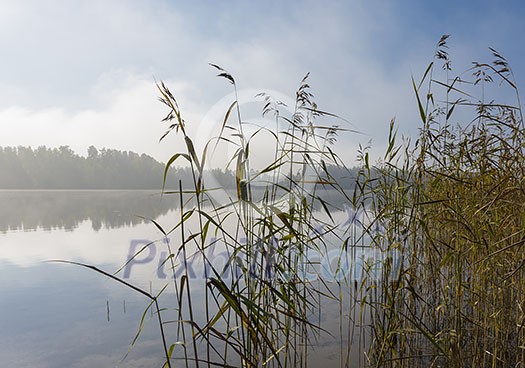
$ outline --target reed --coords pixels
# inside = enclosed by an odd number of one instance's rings
[[[167,129],[161,140],[176,133],[180,150],[166,163],[164,186],[171,166],[182,160],[191,167],[193,185],[173,191],[164,190],[164,195],[177,195],[181,210],[169,231],[152,220],[164,237],[177,233],[176,242],[166,242],[169,251],[165,262],[173,271],[174,316],[158,305],[160,295],[146,293],[154,305],[160,323],[167,367],[177,360],[188,366],[307,367],[318,342],[324,339],[338,340],[339,366],[402,367],[517,367],[525,365],[525,249],[524,126],[519,94],[508,62],[492,48],[493,63],[476,63],[467,71],[455,77],[447,46],[448,35],[438,41],[434,58],[419,81],[412,81],[421,122],[420,134],[414,145],[407,139],[398,140],[394,120],[390,126],[388,147],[382,160],[371,165],[367,147],[357,150],[361,161],[354,192],[350,194],[332,174],[334,168],[350,172],[332,148],[337,135],[347,130],[330,122],[345,120],[317,108],[308,83],[308,75],[300,82],[291,114],[286,115],[283,104],[262,93],[263,115],[275,120],[275,129],[260,127],[250,133],[242,116],[235,78],[220,66],[210,64],[231,87],[235,97],[220,123],[220,132],[198,152],[175,96],[163,82],[157,85],[162,103],[167,107]],[[216,189],[205,181],[206,162],[217,148],[227,145],[232,153],[227,165],[235,172],[234,192],[225,194],[226,202],[216,201]],[[256,145],[260,133],[273,138],[273,162],[256,171],[250,148]],[[328,278],[312,254],[326,254],[335,250],[340,255]],[[191,280],[186,262],[197,255],[204,261],[205,279]],[[210,257],[210,250],[220,242],[229,256],[219,268]],[[331,328],[324,315],[330,303],[337,305],[337,328]],[[341,226],[340,214],[347,209],[352,217]],[[360,249],[373,250],[373,257],[359,258]],[[336,201],[326,199],[326,188],[336,195]],[[496,98],[513,98],[510,104]],[[254,183],[265,184],[255,190]],[[316,279],[304,277],[316,273]]]
[[[516,367],[525,364],[523,321],[525,317],[523,309],[525,284],[524,277],[525,252],[523,247],[524,175],[523,117],[518,92],[508,62],[492,48],[493,63],[475,63],[467,72],[452,78],[451,62],[447,50],[447,36],[443,36],[437,45],[435,58],[419,83],[413,82],[422,123],[420,137],[412,150],[397,146],[392,137],[384,163],[378,166],[378,184],[371,185],[371,175],[364,171],[362,197],[368,193],[378,221],[387,224],[384,235],[375,239],[378,246],[399,251],[404,263],[397,279],[381,282],[380,291],[370,300],[373,342],[369,354],[371,366],[410,367],[418,366],[483,367],[495,366]],[[509,104],[496,99],[508,96],[514,94],[514,104]],[[438,79],[438,63],[442,64],[443,81]]]
[[[261,127],[251,134],[245,132],[239,101],[237,97],[226,112],[219,135],[207,142],[202,152],[196,152],[192,137],[187,134],[186,124],[174,96],[164,83],[158,85],[161,100],[170,110],[164,120],[171,123],[161,140],[173,131],[182,135],[185,150],[174,154],[167,164],[165,174],[176,160],[185,159],[192,168],[194,181],[191,188],[180,188],[178,192],[166,191],[166,195],[179,194],[181,203],[181,220],[173,230],[180,230],[181,238],[177,252],[185,252],[189,246],[210,266],[204,288],[205,309],[204,320],[199,320],[192,313],[193,294],[187,277],[183,277],[179,286],[177,307],[180,314],[177,329],[193,337],[170,347],[170,354],[178,347],[182,348],[185,361],[194,361],[196,365],[276,366],[293,367],[306,365],[311,338],[323,328],[311,318],[321,309],[321,300],[327,297],[338,300],[335,294],[326,294],[317,284],[305,279],[304,269],[311,266],[308,251],[324,251],[328,245],[315,230],[314,224],[326,224],[325,235],[334,231],[335,225],[319,218],[314,206],[321,204],[326,215],[331,218],[331,212],[340,209],[324,201],[317,191],[322,187],[329,187],[348,199],[347,193],[331,177],[328,166],[341,166],[342,162],[330,147],[341,128],[316,123],[321,117],[340,118],[317,109],[305,76],[298,89],[292,115],[287,117],[279,111],[280,104],[264,93],[259,96],[264,100],[263,115],[273,115],[277,127],[284,121],[286,128],[279,131]],[[224,144],[233,146],[234,155],[230,159],[235,175],[235,192],[226,203],[215,204],[212,188],[207,188],[203,174],[208,151]],[[256,137],[263,131],[273,137],[275,150],[274,161],[259,171],[253,169],[249,146],[256,144]],[[230,256],[227,269],[216,269],[207,257],[210,236],[218,237]],[[231,85],[237,96],[237,86],[233,77],[221,67],[211,64]],[[198,224],[198,228],[189,234],[184,231],[184,224],[190,220]],[[262,192],[254,193],[253,182],[264,178]],[[186,208],[182,193],[192,197],[192,207]],[[194,350],[188,351],[188,345],[192,345]],[[197,346],[204,347],[202,353]],[[226,137],[225,131],[232,133]]]

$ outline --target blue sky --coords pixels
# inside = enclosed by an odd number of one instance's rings
[[[71,1],[61,0],[0,0],[0,146],[39,145],[55,146],[68,145],[83,155],[89,145],[148,153],[161,160],[166,160],[179,147],[176,138],[157,143],[165,127],[160,121],[166,111],[158,101],[154,79],[166,81],[178,99],[187,120],[202,140],[212,135],[204,121],[220,120],[232,97],[230,86],[208,66],[209,61],[218,64],[233,74],[246,99],[247,118],[258,119],[251,92],[268,92],[292,98],[300,80],[307,72],[311,73],[310,84],[320,108],[342,115],[364,134],[341,136],[340,153],[350,166],[355,163],[357,145],[371,140],[377,157],[384,148],[390,119],[395,117],[401,134],[415,136],[419,123],[410,76],[420,77],[433,56],[434,45],[442,34],[451,34],[449,51],[457,73],[467,69],[473,60],[492,61],[488,46],[501,52],[511,64],[520,87],[525,84],[524,20],[525,8],[522,1],[314,1],[216,2],[112,0]]]

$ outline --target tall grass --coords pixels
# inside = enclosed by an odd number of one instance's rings
[[[384,281],[370,300],[373,343],[369,353],[371,366],[412,367],[416,366],[489,367],[516,367],[525,365],[524,305],[525,301],[525,259],[524,242],[525,208],[523,119],[518,92],[508,62],[492,48],[493,63],[475,63],[467,73],[453,78],[446,42],[448,36],[443,36],[437,45],[436,56],[419,83],[413,82],[422,123],[420,136],[413,150],[403,150],[391,139],[385,162],[378,167],[377,182],[372,185],[370,172],[363,173],[361,197],[368,195],[377,216],[376,220],[387,224],[384,235],[375,239],[377,245],[388,249],[395,248],[403,255],[403,268],[397,279]],[[492,98],[508,95],[514,93],[515,104],[508,104]],[[440,61],[446,78],[442,81],[436,78]]]
[[[264,102],[263,115],[274,116],[277,127],[284,123],[285,129],[275,130],[262,127],[249,135],[245,131],[239,101],[236,97],[226,112],[219,135],[207,142],[202,152],[197,152],[175,98],[167,86],[162,83],[158,85],[162,102],[170,109],[164,120],[171,122],[164,138],[172,131],[182,134],[185,150],[174,154],[167,164],[166,173],[176,160],[185,159],[193,169],[194,182],[192,187],[165,194],[179,194],[182,211],[180,221],[174,229],[180,231],[181,237],[177,252],[186,252],[190,246],[209,266],[204,288],[204,316],[197,317],[192,312],[193,295],[187,275],[182,277],[177,289],[179,318],[176,322],[178,331],[186,331],[182,341],[170,347],[170,354],[179,348],[186,362],[194,361],[196,365],[276,366],[283,367],[307,366],[310,342],[322,329],[315,317],[321,308],[321,300],[328,297],[338,302],[337,296],[304,278],[306,268],[314,267],[307,255],[309,251],[323,251],[327,246],[323,236],[334,232],[336,225],[330,213],[341,209],[326,202],[317,193],[321,187],[328,187],[350,200],[336,181],[331,178],[328,167],[343,164],[330,147],[341,128],[317,123],[322,117],[340,118],[317,109],[308,85],[306,76],[300,84],[291,116],[286,116],[278,109],[284,105],[265,94],[260,95]],[[231,145],[235,150],[230,162],[236,174],[235,192],[226,203],[215,203],[213,196],[214,188],[206,187],[203,173],[208,151],[215,150],[218,145]],[[263,131],[273,138],[275,151],[272,163],[258,171],[253,170],[250,153],[250,145],[254,145],[257,135]],[[218,239],[228,252],[227,267],[218,270],[208,258],[210,238]],[[233,77],[221,67],[211,64],[230,83],[237,96],[237,86]],[[262,192],[254,193],[253,182],[262,178],[264,183]],[[313,207],[320,204],[328,218],[328,222],[320,218]],[[183,228],[189,220],[199,225],[190,233]],[[186,207],[183,193],[192,197],[192,206]],[[323,224],[324,234],[319,235],[314,224]]]
[[[367,148],[358,149],[361,165],[354,193],[347,193],[330,173],[330,167],[344,168],[344,164],[334,151],[333,144],[340,131],[341,118],[318,109],[308,84],[308,75],[300,82],[291,115],[272,96],[261,94],[263,115],[275,119],[275,129],[260,127],[250,134],[243,119],[235,79],[224,68],[211,64],[231,87],[235,97],[219,124],[219,133],[198,150],[174,95],[164,83],[157,84],[161,101],[167,108],[167,129],[161,140],[176,133],[180,150],[167,162],[164,182],[171,166],[182,160],[193,169],[193,185],[164,193],[177,196],[181,209],[170,230],[153,221],[164,237],[177,234],[176,241],[166,242],[169,254],[165,261],[173,273],[174,320],[168,319],[168,310],[158,307],[159,294],[147,293],[161,323],[162,334],[166,354],[165,365],[201,366],[284,367],[308,366],[318,341],[325,339],[339,340],[339,366],[404,367],[517,367],[525,365],[525,238],[524,127],[519,95],[508,62],[492,48],[493,63],[474,63],[471,69],[454,78],[445,35],[438,41],[434,58],[421,79],[412,81],[421,122],[420,136],[414,144],[404,138],[399,144],[395,122],[391,123],[387,150],[381,162],[371,165]],[[210,155],[220,146],[232,148],[227,166],[235,171],[234,193],[226,193],[226,202],[217,202],[216,189],[205,181],[205,167]],[[273,162],[256,171],[250,148],[257,144],[259,133],[272,137]],[[333,278],[326,277],[312,253],[325,254],[336,249],[341,256],[331,270]],[[186,262],[197,255],[203,260],[206,278],[192,281]],[[229,256],[220,267],[210,256],[212,247],[221,245]],[[340,213],[350,208],[351,218],[341,228]],[[375,256],[359,259],[358,252],[364,248],[374,251]],[[336,329],[322,313],[336,311]],[[337,193],[337,201],[328,201],[324,195],[326,189]],[[512,105],[496,100],[496,96],[513,97]],[[263,189],[254,190],[254,183],[263,181]],[[317,273],[315,280],[304,276]]]

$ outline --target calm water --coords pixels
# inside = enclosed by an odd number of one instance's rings
[[[90,264],[112,273],[125,264],[129,254],[150,241],[161,239],[161,235],[154,225],[136,215],[152,218],[168,230],[176,223],[179,215],[173,198],[159,196],[155,191],[0,191],[0,365],[4,367],[76,367],[161,367],[163,353],[156,319],[152,318],[146,325],[138,341],[126,357],[130,344],[138,330],[139,323],[148,301],[145,297],[91,270],[73,265],[49,262],[51,260],[66,260]],[[169,281],[165,272],[159,264],[165,255],[164,245],[160,242],[142,255],[140,261],[118,275],[147,291],[157,292]],[[312,366],[322,366],[325,361],[338,366],[340,339],[324,337],[319,342],[319,347],[312,356]],[[335,303],[333,309],[327,308],[322,317],[327,328],[338,331],[339,311]],[[197,279],[201,270],[196,263],[194,269]],[[203,303],[198,303],[202,312]]]

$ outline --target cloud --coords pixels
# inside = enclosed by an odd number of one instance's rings
[[[186,49],[191,37],[185,23],[178,13],[158,2],[153,5],[148,2],[100,1],[72,2],[55,0],[44,3],[37,1],[18,2],[9,0],[3,3],[8,18],[6,22],[0,22],[0,45],[3,51],[3,67],[0,71],[0,106],[23,104],[30,107],[46,107],[55,106],[59,103],[68,108],[90,108],[94,101],[88,99],[88,91],[102,74],[125,68],[134,68],[144,73],[153,69],[158,70],[166,55],[166,50]],[[12,97],[9,86],[19,86],[19,92]],[[174,69],[181,62],[173,58],[169,63]]]
[[[167,125],[160,123],[160,119],[165,115],[166,111],[157,99],[158,92],[153,79],[132,75],[119,73],[119,77],[105,75],[94,88],[94,92],[99,92],[100,108],[69,111],[62,107],[35,109],[28,107],[16,106],[0,110],[0,128],[3,132],[0,136],[0,146],[8,146],[29,145],[33,147],[44,145],[51,147],[67,145],[80,154],[86,154],[88,145],[125,150],[132,150],[140,153],[145,152],[163,160],[170,154],[168,145],[157,143]],[[191,95],[191,88],[183,83],[170,82],[170,85],[183,96],[186,90]]]
[[[457,54],[458,65],[467,65],[473,49],[487,36],[491,45],[501,42],[516,55],[522,53],[504,40],[512,31],[510,24],[520,23],[507,11],[498,11],[495,18],[483,25],[488,15],[477,9],[475,26],[429,19],[433,6],[421,6],[405,0],[405,7],[385,3],[370,5],[355,1],[321,3],[305,1],[294,4],[272,1],[250,6],[238,1],[226,6],[215,4],[178,4],[167,1],[90,1],[75,3],[59,0],[43,3],[35,0],[23,2],[6,0],[0,6],[0,47],[4,50],[0,78],[0,145],[45,144],[49,146],[67,144],[83,152],[89,144],[146,152],[164,160],[170,152],[156,144],[165,127],[156,121],[166,111],[157,103],[153,77],[169,81],[185,115],[194,123],[202,118],[214,104],[232,91],[226,80],[214,80],[215,71],[206,64],[213,61],[234,74],[240,88],[252,88],[292,95],[306,72],[311,72],[310,83],[320,107],[345,117],[367,136],[345,138],[345,156],[354,157],[356,144],[373,138],[378,151],[385,145],[385,129],[392,117],[396,117],[402,133],[414,135],[419,124],[410,79],[412,73],[418,79],[430,61],[435,43],[442,33],[460,33],[453,36],[451,49]],[[457,17],[467,15],[469,7],[459,7]],[[488,28],[497,23],[507,24],[493,32]],[[25,135],[21,133],[22,127],[30,128]],[[483,9],[492,9],[484,3]]]

